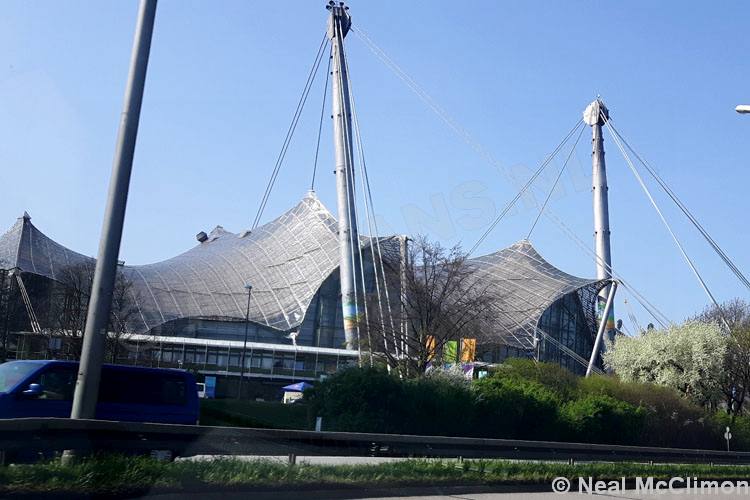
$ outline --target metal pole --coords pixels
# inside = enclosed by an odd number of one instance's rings
[[[409,361],[410,350],[409,325],[407,317],[406,304],[407,285],[408,253],[408,243],[409,239],[407,235],[402,235],[400,239],[400,289],[401,337],[401,353],[406,355],[404,366],[407,377],[409,374]]]
[[[116,276],[122,232],[144,88],[156,9],[157,0],[141,0],[139,7],[129,72],[119,129],[109,190],[87,316],[82,352],[72,408],[71,419],[95,418],[101,370],[113,291]]]
[[[331,1],[327,7],[330,12],[328,34],[332,44],[332,109],[335,155],[340,257],[340,277],[344,330],[347,349],[356,349],[356,334],[359,314],[357,308],[354,282],[355,278],[354,272],[358,265],[358,254],[353,247],[359,244],[359,239],[355,215],[353,152],[351,113],[348,76],[346,69],[343,41],[350,28],[351,22],[347,7],[342,3],[336,3]]]
[[[596,264],[596,274],[598,280],[611,280],[611,260],[610,231],[608,205],[608,190],[602,128],[609,116],[609,112],[602,100],[598,98],[584,110],[584,120],[592,129],[592,180],[595,251],[597,259]],[[613,340],[615,332],[614,308],[610,309],[609,315],[605,316],[602,309],[609,295],[610,284],[599,292],[598,307],[600,318],[606,318],[606,330],[609,340]]]
[[[237,399],[240,399],[242,396],[242,391],[244,378],[245,362],[246,350],[248,338],[249,318],[250,305],[251,297],[252,286],[248,284],[245,287],[248,296],[245,320],[244,339],[243,348],[241,356],[241,361],[239,385]]]
[[[613,281],[610,287],[609,293],[600,322],[595,341],[586,373],[586,377],[589,377],[592,372],[597,357],[601,349],[602,340],[607,322],[604,318],[608,318],[608,315],[612,308],[613,301],[617,287],[617,282]]]

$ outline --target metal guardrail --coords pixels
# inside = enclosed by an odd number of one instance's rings
[[[178,456],[209,455],[284,456],[343,456],[372,457],[493,458],[535,460],[616,461],[679,463],[750,464],[750,452],[732,452],[722,451],[515,440],[452,437],[262,429],[63,419],[59,418],[0,419],[0,451],[13,453],[20,451],[45,452],[69,449],[84,451],[129,452],[148,452],[152,450],[169,450]]]

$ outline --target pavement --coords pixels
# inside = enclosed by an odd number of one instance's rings
[[[618,493],[603,493],[599,494],[577,493],[570,493],[562,494],[549,492],[545,493],[521,492],[462,494],[385,497],[361,497],[370,500],[395,500],[399,499],[422,500],[550,500],[569,500],[586,499],[590,500],[597,499],[603,500],[620,499],[648,499],[671,500],[684,500],[710,498],[722,498],[727,499],[750,498],[750,495],[738,495],[719,493],[714,494],[708,493],[701,494],[677,491],[670,493],[662,493],[640,494],[633,491]]]
[[[409,460],[408,458],[386,457],[359,457],[337,456],[300,456],[296,457],[296,464],[306,463],[313,465],[371,465]],[[248,456],[226,455],[196,455],[189,457],[178,457],[175,461],[193,461],[214,460],[222,458],[244,460],[249,461],[258,460],[269,461],[287,464],[289,461],[289,456]]]
[[[592,493],[556,493],[539,491],[540,485],[525,487],[512,486],[476,487],[424,487],[414,488],[357,490],[347,489],[325,490],[276,491],[230,492],[214,493],[204,492],[193,495],[182,492],[178,494],[164,494],[148,495],[142,498],[165,500],[188,498],[197,498],[209,500],[236,500],[250,498],[254,500],[309,499],[323,499],[327,500],[342,499],[383,500],[576,500],[584,499],[593,500],[610,500],[619,499],[636,500],[640,499],[677,500],[703,499],[708,498],[740,499],[745,498],[750,499],[750,493],[697,493],[681,490],[647,494],[630,490],[622,492]]]

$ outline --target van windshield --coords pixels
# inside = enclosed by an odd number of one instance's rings
[[[13,361],[0,364],[0,392],[7,392],[14,387],[17,383],[25,378],[39,367],[39,364],[20,361]]]

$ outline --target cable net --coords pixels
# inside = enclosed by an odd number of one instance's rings
[[[339,248],[336,219],[314,195],[310,194],[278,218],[252,231],[232,233],[217,225],[204,242],[173,258],[154,264],[121,267],[122,272],[132,283],[132,292],[139,311],[129,321],[128,328],[131,333],[142,333],[175,320],[190,318],[234,320],[244,319],[247,305],[246,283],[253,285],[249,313],[250,320],[283,332],[299,328],[324,282],[338,270]],[[492,324],[487,326],[491,341],[525,350],[532,350],[542,314],[556,301],[567,294],[577,294],[590,333],[596,331],[596,294],[606,282],[576,277],[561,271],[544,260],[528,241],[524,240],[498,252],[468,260],[468,264],[478,279],[490,285],[487,290],[494,295]],[[66,266],[94,263],[92,258],[76,253],[53,241],[38,230],[27,216],[21,218],[0,240],[0,268],[12,268],[64,282]],[[397,240],[381,239],[387,259],[398,259]],[[363,251],[368,255],[370,242],[362,235]],[[398,290],[394,290],[391,298],[398,297]],[[388,284],[397,288],[398,282]]]

